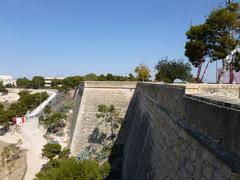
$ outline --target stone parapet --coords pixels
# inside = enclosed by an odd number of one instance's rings
[[[185,92],[188,87],[185,85],[171,85],[144,83],[138,84],[129,107],[133,108],[126,114],[125,122],[128,129],[126,136],[126,141],[124,144],[124,155],[122,175],[124,180],[136,179],[140,180],[153,179],[210,179],[208,180],[229,179],[239,177],[240,160],[238,155],[237,144],[237,140],[240,132],[234,131],[231,137],[236,140],[233,144],[230,138],[229,141],[230,146],[226,146],[214,138],[200,127],[201,124],[206,125],[213,120],[216,124],[209,125],[209,131],[215,131],[214,128],[222,126],[224,128],[223,120],[227,122],[225,129],[229,129],[228,123],[232,123],[236,125],[236,130],[239,126],[238,123],[240,119],[235,116],[228,116],[230,112],[227,108],[224,117],[217,116],[224,108],[215,109],[216,104],[211,108],[198,102],[194,103],[187,100],[185,96]],[[198,119],[199,125],[192,119]],[[231,132],[223,129],[226,134]],[[200,118],[206,114],[206,119]],[[191,114],[188,113],[191,108]]]

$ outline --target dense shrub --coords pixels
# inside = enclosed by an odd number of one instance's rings
[[[42,156],[47,158],[48,159],[52,160],[54,157],[58,156],[61,152],[61,145],[57,143],[49,143],[45,145],[44,146],[42,150]]]
[[[44,109],[44,113],[46,114],[50,114],[51,112],[51,107],[48,105],[46,105]]]
[[[52,114],[44,118],[45,117],[41,117],[39,120],[40,124],[45,125],[43,126],[47,128],[47,132],[50,133],[57,133],[61,128],[65,127],[65,124],[66,114],[65,114],[61,112],[56,112]]]
[[[5,94],[9,93],[8,92],[8,91],[4,86],[2,81],[0,81],[0,93]]]
[[[110,164],[107,160],[100,168],[100,172],[102,177],[104,178],[102,179],[106,179],[108,176],[110,172],[111,168],[111,165]]]
[[[20,98],[17,103],[11,104],[11,106],[6,110],[3,109],[3,107],[0,111],[0,125],[8,126],[10,122],[11,122],[13,117],[18,116],[25,116],[28,111],[32,111],[44,101],[48,98],[48,94],[46,92],[40,93],[32,94],[31,95],[29,91],[23,91],[19,93],[20,97]]]
[[[71,159],[66,159],[56,160],[48,162],[44,169],[36,175],[36,180],[101,180],[102,178],[100,171],[100,168],[97,162],[89,160],[79,161],[74,158],[69,158]]]

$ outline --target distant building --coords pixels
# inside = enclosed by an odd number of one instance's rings
[[[16,85],[16,80],[13,80],[12,76],[10,75],[0,75],[0,81],[2,81],[4,86],[7,85],[17,86]]]
[[[62,80],[65,78],[63,77],[44,77],[45,79],[45,87],[51,87],[52,85],[52,81],[56,79],[57,80]],[[62,85],[57,85],[60,86]]]

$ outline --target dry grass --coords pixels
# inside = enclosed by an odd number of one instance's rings
[[[26,155],[25,151],[21,150],[18,146],[18,144],[8,144],[0,141],[0,179],[13,180],[21,180],[25,172],[26,168]]]

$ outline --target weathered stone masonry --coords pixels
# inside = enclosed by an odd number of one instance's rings
[[[237,154],[233,154],[228,150],[235,150],[234,153],[240,152],[236,144],[240,132],[235,130],[240,127],[240,112],[236,110],[227,115],[220,117],[216,114],[226,111],[223,106],[217,109],[215,104],[211,104],[212,107],[204,102],[199,102],[198,99],[186,99],[185,91],[185,87],[181,86],[161,85],[145,83],[140,83],[137,87],[130,105],[129,113],[127,112],[125,119],[125,125],[128,129],[127,139],[124,146],[123,180],[172,179],[217,179],[239,179],[238,173],[240,160]],[[230,135],[233,141],[222,145],[215,142],[211,135],[218,135],[222,137],[224,142],[227,138],[227,134],[233,131]],[[222,132],[217,133],[217,129],[224,130],[224,124],[218,124],[218,120],[225,123],[231,128]],[[211,129],[216,132],[211,134]],[[207,130],[206,125],[210,125]],[[187,114],[191,111],[191,115]]]
[[[82,151],[90,144],[88,141],[89,136],[92,134],[93,130],[97,127],[98,123],[96,116],[97,110],[98,105],[103,104],[107,105],[114,104],[117,109],[119,110],[123,117],[124,117],[133,94],[137,83],[131,82],[98,82],[85,82],[81,84],[80,88],[80,92],[78,100],[80,105],[77,115],[74,119],[75,123],[73,125],[74,132],[73,133],[71,143],[71,151],[73,155],[78,155]]]
[[[200,87],[196,85],[179,86],[173,85],[165,85],[153,83],[138,83],[138,84],[122,82],[86,82],[81,85],[76,98],[75,109],[75,116],[73,125],[71,147],[72,154],[76,155],[88,145],[88,136],[96,126],[96,113],[98,104],[116,104],[119,110],[121,109],[122,114],[126,114],[124,123],[120,132],[121,142],[124,146],[122,173],[122,180],[143,180],[152,179],[156,180],[167,179],[207,179],[211,180],[232,179],[240,179],[239,175],[240,163],[240,145],[240,112],[238,108],[221,103],[198,97],[187,93],[209,93],[216,92],[220,94],[234,96],[239,97],[239,87],[230,87],[230,92],[224,88],[220,91],[217,90],[223,87],[212,85],[208,90],[208,85],[204,85]]]

